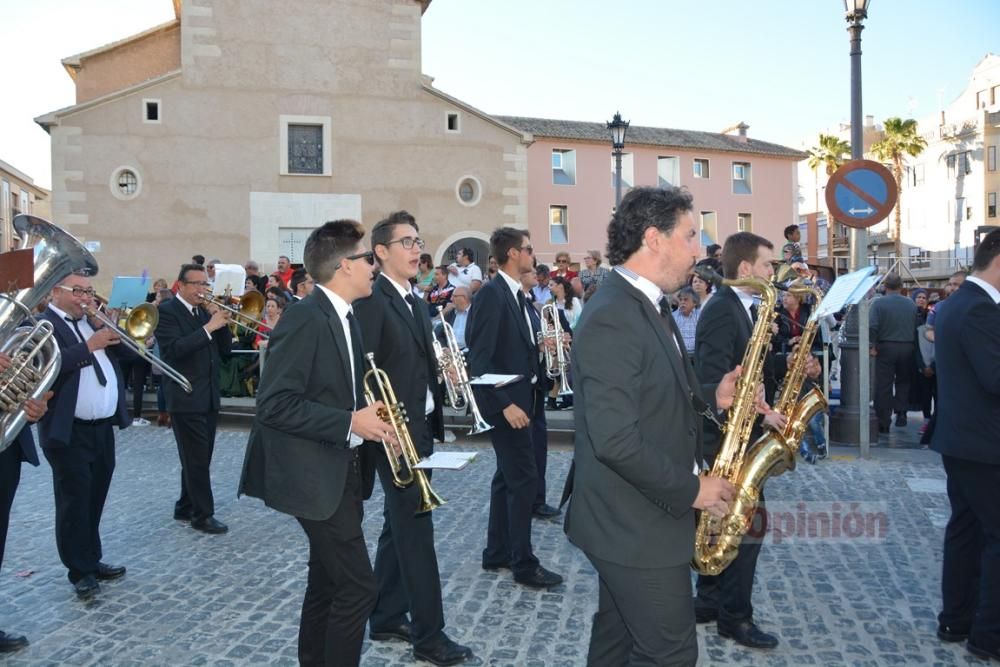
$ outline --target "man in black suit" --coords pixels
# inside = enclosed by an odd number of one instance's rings
[[[363,335],[365,353],[374,353],[374,364],[386,373],[398,399],[406,408],[407,429],[421,459],[433,454],[433,437],[443,438],[440,418],[442,398],[437,379],[437,365],[432,345],[432,329],[426,307],[411,294],[409,280],[417,275],[420,255],[424,246],[414,217],[405,211],[397,211],[375,225],[371,233],[372,247],[382,269],[369,298],[356,301],[355,310]],[[370,621],[372,640],[400,639],[412,643],[415,657],[439,665],[454,665],[472,657],[472,650],[455,643],[445,634],[440,579],[434,541],[433,512],[416,514],[422,496],[416,483],[401,489],[395,485],[385,452],[376,455],[377,471],[385,495],[383,528],[378,541],[374,570],[379,593]]]
[[[159,321],[155,334],[163,361],[185,376],[194,388],[189,395],[178,383],[168,382],[164,385],[166,404],[178,449],[182,469],[181,494],[174,507],[174,518],[181,521],[190,521],[192,528],[210,534],[220,534],[228,531],[228,527],[216,519],[210,472],[220,401],[220,386],[219,371],[222,357],[230,355],[232,338],[228,325],[231,314],[202,298],[210,292],[207,275],[200,265],[186,264],[181,267],[178,278],[178,290],[174,298],[162,303],[159,309]]]
[[[748,647],[765,649],[777,647],[777,638],[760,630],[754,623],[751,598],[757,560],[762,540],[747,537],[742,540],[737,558],[718,576],[699,575],[695,607],[697,622],[718,621],[718,633]],[[722,286],[703,309],[696,328],[695,366],[697,375],[702,385],[708,388],[715,386],[741,362],[751,336],[757,313],[753,292],[747,289]],[[770,281],[773,276],[773,244],[763,237],[747,232],[741,232],[726,238],[722,253],[722,263],[725,279],[754,278]],[[704,452],[706,460],[711,467],[721,444],[721,434],[714,424],[705,423]],[[764,366],[764,400],[770,402],[775,389],[773,362],[769,354]],[[785,416],[766,410],[764,424],[774,428],[784,428]],[[818,375],[819,365],[812,359],[806,373],[813,377]],[[758,425],[751,437],[751,442],[762,433]],[[761,526],[760,535],[765,533],[766,524]],[[760,506],[764,506],[764,497],[761,493]],[[772,324],[772,334],[778,326]]]
[[[487,544],[482,557],[483,569],[510,568],[516,582],[533,588],[549,588],[562,584],[562,577],[542,567],[533,552],[531,542],[532,507],[538,488],[538,473],[532,441],[531,418],[539,401],[544,401],[543,373],[520,280],[521,272],[532,269],[533,253],[528,232],[505,226],[494,231],[491,238],[491,252],[500,264],[497,278],[486,283],[476,294],[474,315],[469,326],[470,348],[469,363],[472,377],[490,373],[522,376],[516,382],[500,387],[476,385],[474,391],[483,417],[494,426],[490,435],[497,459],[497,470],[492,480]]]
[[[362,529],[363,498],[370,495],[374,481],[374,459],[365,441],[383,439],[397,445],[390,428],[376,415],[383,402],[365,408],[362,382],[364,367],[361,333],[350,304],[371,294],[374,256],[364,248],[362,225],[350,220],[329,221],[311,233],[305,244],[304,262],[317,284],[316,289],[293,308],[286,310],[270,337],[268,362],[262,375],[256,413],[245,456],[239,492],[261,499],[271,508],[297,518],[310,544],[308,579],[299,631],[299,658],[301,665],[355,666],[359,663],[365,625],[374,605],[377,591]]]
[[[52,467],[56,514],[55,523],[57,549],[78,597],[85,600],[100,591],[98,580],[118,579],[125,574],[125,567],[104,565],[99,529],[102,513],[115,466],[115,442],[113,426],[125,429],[132,424],[125,403],[124,377],[118,364],[119,356],[128,352],[116,346],[121,342],[116,332],[98,322],[89,322],[85,316],[84,307],[94,307],[94,292],[88,277],[71,275],[54,288],[49,308],[39,317],[51,322],[62,357],[60,372],[54,386],[50,409],[39,424],[39,436],[44,455]]]
[[[939,616],[938,638],[948,642],[967,640],[967,649],[979,658],[1000,660],[1000,509],[995,492],[1000,485],[1000,230],[994,230],[983,239],[975,252],[972,273],[950,297],[939,305],[934,337],[939,407],[931,448],[941,454],[947,477],[947,490],[952,512],[945,531],[942,577],[943,608]]]
[[[608,226],[608,255],[614,269],[588,303],[575,332],[572,354],[576,427],[572,492],[565,519],[568,538],[586,554],[599,575],[599,605],[592,624],[588,665],[657,664],[694,665],[698,654],[691,600],[690,560],[694,551],[695,508],[722,516],[734,489],[723,479],[698,475],[700,457],[699,430],[701,418],[694,410],[691,396],[701,394],[692,370],[686,361],[663,293],[681,288],[700,250],[690,193],[673,188],[634,188],[622,201]],[[735,372],[719,388],[712,400],[720,408],[730,405],[735,389]]]
[[[25,461],[34,466],[39,466],[39,461],[30,428],[24,427],[7,448],[0,451],[0,566],[2,564],[9,523],[10,512],[20,478],[21,462]],[[32,423],[36,422],[44,416],[47,409],[47,401],[53,396],[52,392],[48,392],[41,400],[28,399],[24,406],[28,421]],[[20,650],[28,646],[29,642],[25,636],[8,634],[0,630],[0,653],[8,653]],[[11,363],[11,357],[0,352],[0,373],[6,371]]]

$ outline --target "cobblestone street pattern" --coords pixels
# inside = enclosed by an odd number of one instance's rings
[[[167,429],[131,428],[119,434],[118,463],[102,525],[105,561],[128,566],[126,578],[106,584],[97,599],[85,604],[76,599],[54,548],[51,470],[46,462],[36,469],[26,465],[16,501],[0,585],[0,628],[29,636],[31,648],[0,660],[2,665],[295,665],[298,616],[305,582],[307,542],[296,522],[253,499],[236,500],[235,491],[247,435],[239,431],[220,431],[212,470],[218,518],[231,526],[228,535],[208,537],[171,518],[179,483],[179,467],[173,437]],[[930,665],[979,664],[959,645],[944,645],[935,638],[943,525],[949,515],[942,468],[935,453],[880,450],[871,462],[841,455],[768,482],[772,528],[780,527],[782,535],[770,535],[760,558],[754,602],[758,624],[781,637],[781,646],[773,652],[754,652],[717,637],[714,624],[698,627],[701,664],[756,665]],[[489,482],[496,462],[487,441],[476,441],[480,457],[463,471],[437,473],[433,485],[449,502],[434,514],[448,633],[475,650],[478,665],[577,666],[585,664],[591,617],[596,607],[596,577],[587,560],[564,538],[561,523],[534,522],[533,540],[542,564],[565,576],[566,584],[546,593],[515,586],[509,573],[484,573],[479,567],[487,520]],[[365,643],[364,666],[414,665],[404,643]],[[566,447],[549,453],[549,502],[557,501],[572,454]],[[382,523],[380,490],[366,506],[365,532],[372,552]],[[828,539],[795,537],[810,525],[828,530]]]

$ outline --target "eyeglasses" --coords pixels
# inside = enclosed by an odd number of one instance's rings
[[[530,245],[525,245],[527,246],[522,246],[517,249],[520,251],[528,252],[526,253],[532,256],[533,252],[533,247]]]
[[[183,282],[186,284],[199,286],[202,287],[210,287],[211,283],[204,281],[190,281],[184,280]]]
[[[557,262],[559,264],[568,264],[570,260],[566,259],[558,259]]]
[[[375,265],[375,257],[373,251],[369,251],[345,257],[345,259],[351,261],[359,259],[363,259],[370,265]]]
[[[94,298],[97,292],[92,288],[72,287],[61,285],[57,285],[60,289],[71,292],[73,296],[78,298],[85,297]]]
[[[425,241],[418,237],[411,237],[407,236],[387,242],[385,245],[388,247],[395,243],[399,243],[404,249],[409,250],[415,245],[422,250],[425,248]]]

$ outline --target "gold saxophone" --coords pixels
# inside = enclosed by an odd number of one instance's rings
[[[796,348],[789,360],[787,373],[775,401],[774,410],[787,417],[787,423],[782,431],[768,431],[750,446],[740,459],[736,475],[726,477],[737,490],[729,512],[723,519],[717,519],[703,512],[700,519],[696,540],[694,567],[703,574],[715,575],[720,573],[736,558],[739,546],[750,525],[757,509],[762,488],[769,478],[795,468],[798,446],[810,421],[817,412],[826,408],[827,402],[821,390],[816,386],[800,398],[806,377],[806,367],[818,326],[818,318],[813,317],[807,322]],[[815,310],[822,298],[822,293],[814,287],[794,284],[788,291],[800,295],[812,295],[816,300]],[[761,316],[747,351],[749,355],[758,334]],[[731,432],[727,421],[725,449]],[[718,474],[714,465],[712,474]]]
[[[735,559],[740,542],[749,528],[759,493],[747,473],[754,468],[755,462],[746,455],[757,413],[755,403],[757,388],[762,383],[764,363],[771,346],[771,326],[776,315],[777,289],[769,280],[752,278],[721,281],[731,287],[748,287],[759,293],[761,301],[758,307],[758,317],[742,361],[742,372],[738,380],[733,404],[729,409],[723,431],[723,441],[709,475],[726,478],[737,490],[729,513],[721,519],[701,511],[695,538],[695,553],[691,564],[700,574],[717,575]],[[719,283],[717,274],[712,282]]]

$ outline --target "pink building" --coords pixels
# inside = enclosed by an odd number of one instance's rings
[[[730,134],[631,126],[628,130],[623,161],[623,194],[633,186],[681,185],[689,189],[694,198],[695,213],[701,218],[703,243],[721,243],[727,236],[741,230],[752,231],[774,241],[777,251],[784,242],[782,232],[787,225],[796,223],[797,163],[808,156],[801,151],[746,137],[747,125],[740,123]],[[558,251],[569,251],[574,264],[581,263],[583,254],[593,248],[605,252],[606,228],[614,203],[614,159],[606,124],[546,119],[501,116],[497,119],[533,135],[535,141],[528,149],[528,222],[539,263],[551,263]]]

